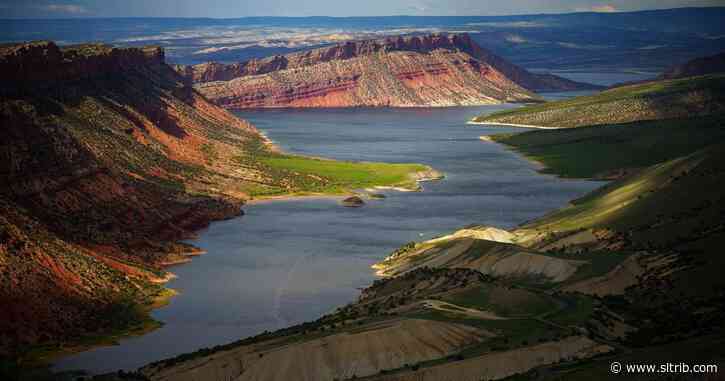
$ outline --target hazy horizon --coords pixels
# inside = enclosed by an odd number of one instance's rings
[[[660,1],[652,0],[630,1],[562,0],[552,1],[512,0],[504,3],[489,1],[457,0],[438,1],[424,0],[372,0],[365,2],[344,2],[329,0],[312,0],[302,3],[291,0],[272,0],[262,3],[252,3],[244,1],[222,0],[200,3],[190,0],[162,0],[151,2],[140,0],[131,0],[120,3],[93,0],[28,2],[13,0],[0,0],[0,18],[42,19],[51,18],[197,18],[230,19],[254,17],[346,17],[457,16],[506,16],[592,12],[602,13],[629,12],[696,7],[720,7],[724,5],[722,1],[704,0],[682,1],[670,0]]]

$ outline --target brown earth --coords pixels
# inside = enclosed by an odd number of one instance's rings
[[[573,336],[560,341],[544,343],[528,347],[495,353],[455,362],[451,362],[437,366],[410,372],[402,372],[394,375],[373,377],[369,380],[402,381],[447,380],[466,381],[497,380],[521,373],[540,366],[559,362],[564,360],[583,359],[610,352],[614,349],[607,345],[601,344],[582,336]]]
[[[293,380],[308,381],[344,379],[374,375],[385,369],[393,369],[428,360],[444,357],[459,348],[482,340],[487,334],[470,326],[425,320],[407,319],[365,325],[356,330],[335,334],[312,340],[276,346],[272,343],[242,347],[186,362],[180,366],[168,368],[150,366],[142,370],[144,374],[154,380],[249,380]]]
[[[639,281],[638,277],[642,276],[645,272],[645,268],[638,262],[639,256],[635,254],[626,259],[605,275],[584,280],[564,287],[562,291],[571,292],[577,292],[590,295],[604,296],[609,295],[619,295],[624,294],[626,289],[631,286],[636,285]]]
[[[475,270],[485,274],[501,277],[539,277],[556,282],[562,282],[574,274],[583,261],[563,259],[539,254],[535,251],[509,243],[498,242],[467,236],[464,231],[462,236],[458,233],[449,236],[443,241],[436,239],[422,243],[402,254],[393,255],[373,266],[381,276],[397,276],[413,270],[425,267],[436,268],[461,268]]]
[[[326,107],[381,106],[399,107],[475,105],[540,100],[530,91],[547,90],[567,90],[593,87],[551,75],[533,74],[512,64],[475,44],[467,34],[433,35],[391,38],[351,42],[324,48],[232,64],[208,63],[190,66],[177,66],[176,69],[202,93],[217,104],[232,109],[269,107]]]
[[[182,261],[199,250],[175,241],[188,237],[211,221],[238,215],[249,185],[266,179],[258,170],[239,166],[233,158],[268,148],[254,127],[212,104],[190,87],[164,61],[164,52],[159,48],[119,49],[101,45],[85,45],[61,49],[49,41],[2,47],[0,51],[0,130],[0,280],[0,299],[4,314],[0,322],[0,354],[18,355],[31,345],[61,343],[88,334],[98,334],[143,323],[143,306],[150,305],[163,289],[156,284],[169,279],[161,265]]]

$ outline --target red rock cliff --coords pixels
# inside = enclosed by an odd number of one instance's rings
[[[77,339],[84,333],[123,328],[117,320],[119,313],[127,319],[138,310],[130,305],[149,303],[160,289],[153,283],[163,278],[162,265],[183,259],[196,249],[176,242],[216,219],[239,215],[245,184],[265,178],[252,168],[240,167],[234,159],[248,154],[248,149],[264,149],[264,141],[253,127],[212,104],[186,84],[164,61],[162,49],[117,49],[96,44],[64,48],[45,42],[1,47],[0,52],[0,300],[4,315],[0,322],[0,354],[15,354],[27,345],[57,343]]]
[[[424,36],[391,37],[385,39],[349,42],[324,48],[232,64],[209,63],[191,66],[177,66],[176,70],[195,85],[198,90],[218,104],[228,108],[267,107],[422,106],[443,106],[487,104],[505,102],[530,101],[538,98],[528,90],[574,89],[585,85],[557,77],[532,74],[479,47],[467,34],[435,34]]]

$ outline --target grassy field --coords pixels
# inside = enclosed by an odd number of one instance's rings
[[[492,113],[474,118],[474,122],[490,122],[524,124],[554,127],[577,127],[607,124],[625,123],[634,121],[667,119],[682,117],[709,115],[725,111],[725,75],[721,74],[662,81],[657,81],[614,88],[597,94]]]
[[[418,164],[397,164],[339,161],[289,155],[277,155],[260,158],[260,161],[273,175],[290,179],[290,191],[294,193],[328,193],[337,194],[344,193],[357,188],[363,188],[377,186],[392,186],[410,189],[416,189],[415,173],[429,170],[426,166]]]
[[[557,324],[568,326],[575,325],[582,326],[591,318],[595,311],[595,304],[594,299],[588,296],[579,294],[575,294],[573,295],[568,295],[564,297],[567,303],[565,307],[550,316],[546,316],[547,320]]]
[[[722,153],[725,146],[720,144],[681,158],[674,159],[648,168],[635,175],[616,181],[572,202],[572,205],[538,219],[526,226],[561,231],[595,227],[608,227],[623,231],[638,229],[635,237],[642,234],[644,239],[660,242],[669,241],[699,228],[688,223],[679,230],[668,232],[659,230],[668,225],[678,225],[677,221],[697,220],[699,224],[704,223],[717,225],[717,213],[722,186],[722,165],[717,158]],[[644,235],[646,230],[657,230],[661,236],[657,237],[655,233]]]
[[[557,284],[557,287],[561,288],[580,281],[604,275],[615,268],[619,264],[625,260],[631,253],[623,252],[601,251],[592,251],[592,252],[557,254],[550,255],[559,258],[581,260],[587,261],[589,263],[580,266],[574,274],[564,282]]]
[[[255,199],[312,195],[346,195],[358,189],[380,186],[403,188],[409,190],[419,190],[416,180],[420,177],[436,177],[440,175],[431,168],[423,164],[343,161],[324,158],[288,154],[271,150],[260,140],[251,140],[245,143],[245,153],[234,158],[239,167],[252,169],[264,175],[256,181],[250,181],[240,185],[240,190]]]
[[[468,325],[487,330],[496,334],[497,336],[484,341],[476,346],[467,349],[462,352],[466,358],[473,357],[492,351],[506,350],[534,344],[540,342],[553,340],[572,334],[568,329],[560,329],[537,319],[527,318],[500,320],[492,320],[468,318],[453,313],[429,310],[424,312],[417,312],[405,317],[449,322]]]
[[[656,121],[646,121],[606,126],[596,126],[571,129],[540,131],[533,131],[517,134],[504,134],[491,136],[494,141],[507,145],[529,158],[541,163],[545,166],[544,172],[570,178],[586,178],[611,175],[622,169],[642,168],[688,154],[711,144],[725,141],[725,115],[721,115]]]
[[[515,317],[536,316],[556,309],[556,304],[547,296],[539,293],[535,293],[524,289],[491,284],[468,289],[450,295],[443,299],[447,302],[461,306],[492,312],[500,316],[507,317]]]

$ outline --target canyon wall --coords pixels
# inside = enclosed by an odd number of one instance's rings
[[[158,284],[168,278],[161,266],[186,260],[199,251],[178,241],[214,220],[238,215],[248,187],[264,179],[264,174],[250,167],[239,167],[236,159],[268,148],[254,127],[214,105],[190,87],[164,61],[163,51],[157,47],[118,49],[97,44],[60,48],[50,41],[1,47],[0,52],[0,271],[0,301],[4,316],[0,321],[0,354],[21,355],[23,350],[37,344],[56,345],[86,335],[144,325],[141,310],[166,293]]]
[[[540,99],[531,91],[582,89],[590,86],[550,75],[536,75],[516,66],[476,45],[467,34],[412,36],[349,42],[324,48],[232,64],[208,63],[190,66],[175,66],[176,70],[212,101],[226,108],[235,109],[267,107],[331,107],[384,106],[397,107],[474,105],[536,101]]]
[[[62,50],[52,42],[34,42],[0,47],[0,78],[3,82],[2,91],[13,91],[29,87],[35,88],[56,86],[62,81],[68,81],[88,79],[152,65],[157,67],[165,64],[165,57],[163,49],[156,47],[130,48],[115,48],[101,44],[94,44],[82,45]]]

